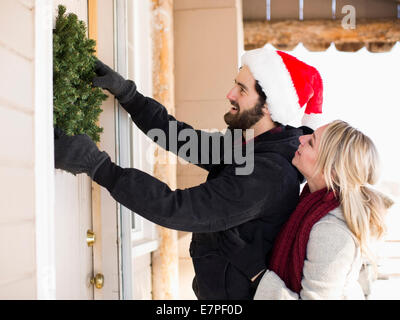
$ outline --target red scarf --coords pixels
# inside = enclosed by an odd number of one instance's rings
[[[322,189],[312,193],[311,194],[307,183],[300,196],[300,200],[295,210],[282,228],[275,241],[271,256],[269,269],[275,272],[285,283],[288,288],[295,292],[300,293],[303,268],[309,236],[313,225],[317,222],[332,210],[339,206],[339,202],[335,197],[332,191],[328,192],[327,188]]]

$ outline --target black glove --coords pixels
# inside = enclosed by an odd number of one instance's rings
[[[130,80],[125,80],[120,74],[116,72],[99,60],[96,60],[95,69],[97,76],[93,80],[93,86],[102,88],[106,89],[118,99],[122,103],[125,101],[129,101],[129,99],[133,97],[136,92],[136,86],[134,82]]]
[[[54,131],[54,144],[55,164],[55,168],[67,171],[75,175],[81,173],[86,173],[93,179],[96,171],[105,160],[110,157],[105,151],[101,152],[96,145],[90,138],[88,135],[84,134],[73,136],[67,136],[61,129],[55,128]]]

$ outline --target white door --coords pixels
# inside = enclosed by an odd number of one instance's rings
[[[93,299],[94,295],[94,288],[90,281],[93,276],[93,249],[87,245],[86,239],[88,230],[92,230],[91,185],[91,181],[89,177],[83,174],[77,176],[58,170],[55,171],[55,230],[56,284],[56,299]],[[88,11],[87,0],[54,0],[53,5],[53,15],[56,16],[58,11],[58,5],[62,4],[66,7],[67,11],[75,13],[79,19],[83,21],[87,24]]]
[[[55,239],[56,261],[56,299],[93,299],[93,285],[89,282],[93,274],[93,248],[89,247],[86,241],[87,230],[92,230],[91,205],[91,183],[90,178],[85,175],[74,176],[68,173],[56,169],[55,180]]]

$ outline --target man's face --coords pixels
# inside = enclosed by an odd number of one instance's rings
[[[249,69],[245,64],[240,70],[234,81],[235,83],[234,87],[227,93],[227,98],[230,102],[232,106],[230,110],[224,115],[224,119],[227,124],[234,129],[240,129],[244,130],[250,128],[264,116],[263,110],[264,104],[259,103],[259,96],[255,88],[255,84],[256,82]]]

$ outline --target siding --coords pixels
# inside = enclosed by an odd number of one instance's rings
[[[3,75],[0,80],[0,188],[0,299],[36,299],[35,223],[35,205],[34,188],[35,184],[34,161],[34,0],[2,0],[0,14],[0,69]]]

